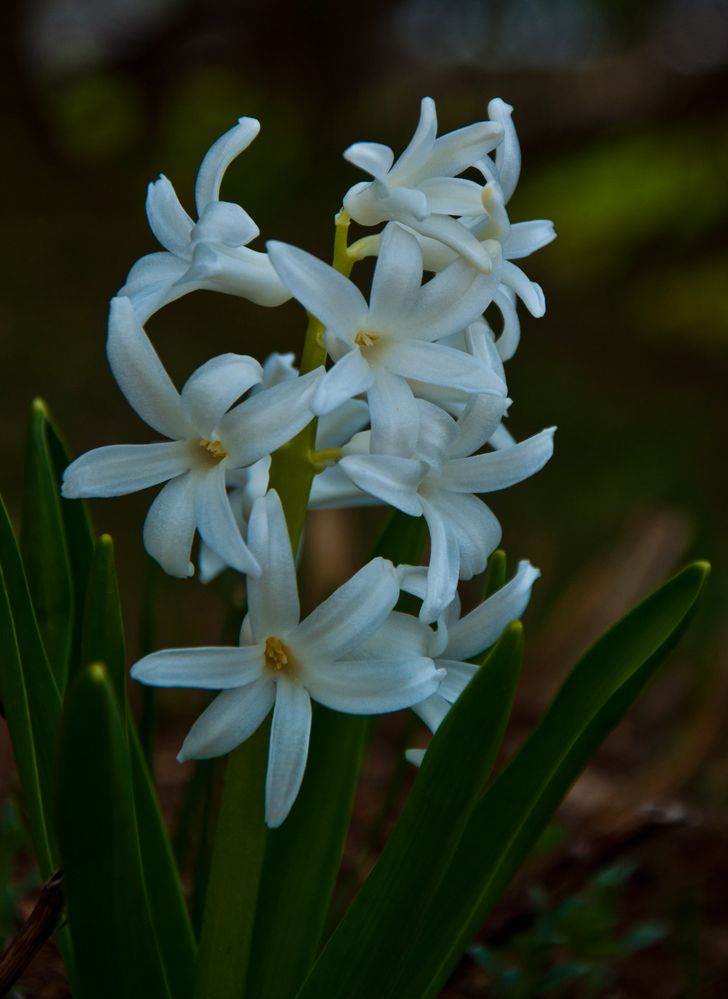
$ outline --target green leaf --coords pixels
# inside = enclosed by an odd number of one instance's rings
[[[483,600],[487,599],[504,586],[506,580],[507,564],[506,554],[502,549],[498,549],[489,556],[484,583],[482,597]]]
[[[11,524],[4,505],[0,499],[0,653],[3,657],[0,672],[0,694],[9,729],[29,822],[29,827],[42,877],[47,879],[56,868],[49,815],[51,809],[55,755],[55,741],[60,713],[60,697],[55,678],[46,657],[22,563]]]
[[[415,944],[402,959],[381,998],[424,999],[435,997],[499,895],[518,869],[564,795],[603,739],[623,717],[684,627],[709,571],[706,563],[695,563],[682,571],[610,629],[580,660],[561,688],[541,722],[475,807],[450,865],[415,931]]]
[[[95,660],[104,663],[116,692],[118,704],[125,724],[127,714],[126,663],[124,631],[118,583],[115,568],[113,542],[109,534],[103,534],[97,541],[88,579],[82,641],[82,656],[79,665],[84,667]]]
[[[31,594],[45,648],[60,690],[64,690],[73,641],[75,596],[70,560],[66,542],[58,478],[48,439],[48,414],[44,403],[37,398],[32,404],[28,431],[23,498],[21,548]]]
[[[469,814],[496,759],[509,716],[520,668],[523,644],[521,624],[510,624],[476,675],[446,717],[432,741],[401,816],[378,863],[328,943],[299,994],[299,999],[312,999],[319,996],[365,999],[382,993],[421,910],[428,903],[458,843]],[[283,990],[250,994],[284,995]]]
[[[61,724],[56,812],[59,845],[62,858],[69,925],[77,957],[77,987],[74,993],[80,999],[163,999],[172,996],[165,974],[150,910],[136,826],[136,815],[125,728],[106,669],[96,662],[82,671],[69,686]]]

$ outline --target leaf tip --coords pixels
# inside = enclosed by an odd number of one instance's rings
[[[104,664],[100,662],[92,662],[87,669],[87,674],[90,681],[100,684],[106,684],[108,678],[106,668]]]

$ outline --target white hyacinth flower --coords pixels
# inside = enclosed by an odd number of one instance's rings
[[[504,398],[506,386],[487,363],[435,342],[456,332],[477,318],[491,300],[498,281],[497,262],[490,276],[480,274],[460,259],[422,286],[422,256],[416,239],[395,222],[385,229],[372,283],[370,304],[352,282],[305,250],[279,243],[268,243],[269,255],[281,278],[294,295],[325,327],[325,345],[335,363],[323,378],[313,402],[314,411],[323,415],[362,392],[367,394],[371,418],[372,450],[385,454],[410,454],[418,436],[419,411],[408,379],[471,393],[490,393]]]
[[[252,735],[273,708],[265,796],[265,820],[271,828],[284,822],[298,794],[307,761],[312,699],[333,710],[356,714],[372,714],[404,709],[434,694],[443,675],[426,655],[399,654],[384,650],[381,655],[364,657],[355,652],[384,623],[399,597],[398,575],[390,561],[375,558],[301,622],[295,568],[285,521],[276,492],[256,501],[250,518],[248,544],[262,571],[261,577],[248,579],[248,615],[242,629],[240,648],[167,649],[145,657],[132,668],[131,675],[144,683],[160,686],[197,687],[222,691],[191,727],[177,759],[204,759],[226,754]]]
[[[149,185],[146,206],[150,228],[166,250],[142,257],[131,269],[118,295],[129,297],[141,324],[163,306],[194,290],[207,289],[240,296],[262,306],[277,306],[291,297],[279,280],[266,254],[249,248],[247,244],[259,235],[259,229],[251,217],[237,204],[219,200],[220,188],[225,171],[233,159],[249,146],[259,132],[260,124],[256,119],[245,117],[214,143],[202,161],[196,180],[195,197],[198,221],[194,221],[183,208],[170,181],[164,175]]]
[[[503,415],[504,403],[493,397],[478,397],[472,401],[458,422],[433,404],[420,399],[420,437],[412,457],[375,454],[352,454],[341,459],[339,466],[359,488],[409,515],[425,517],[430,534],[430,559],[427,575],[427,589],[420,612],[421,619],[427,623],[436,620],[455,597],[458,580],[471,578],[485,569],[488,557],[501,540],[501,529],[496,517],[477,495],[502,489],[524,480],[541,469],[552,455],[554,427],[502,450],[474,454],[493,434]]]
[[[437,122],[435,102],[426,96],[422,101],[418,126],[408,146],[395,163],[393,151],[385,145],[372,142],[356,142],[345,151],[344,158],[371,175],[375,179],[354,185],[343,198],[343,206],[355,222],[369,226],[392,220],[401,222],[421,235],[440,242],[484,272],[491,269],[491,256],[478,239],[453,217],[477,217],[483,214],[482,185],[457,176],[485,157],[502,139],[504,132],[502,123],[489,121],[475,123],[437,138]]]
[[[228,473],[250,467],[297,434],[312,418],[310,403],[323,369],[258,393],[230,409],[232,404],[263,377],[260,364],[250,356],[227,354],[212,359],[192,374],[179,393],[135,316],[130,300],[116,297],[111,303],[107,352],[112,372],[129,403],[147,424],[170,440],[159,443],[107,446],[90,451],[73,462],[64,472],[63,493],[67,498],[117,496],[167,482],[153,502],[146,517],[143,536],[146,549],[171,576],[191,576],[190,552],[196,531],[227,565],[245,573],[259,573],[259,567],[240,533],[227,495]]]

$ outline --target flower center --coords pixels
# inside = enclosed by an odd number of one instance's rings
[[[199,442],[199,446],[209,453],[210,456],[218,462],[227,456],[227,453],[224,446],[220,440],[210,440],[203,438]]]
[[[359,330],[354,339],[354,343],[364,350],[373,347],[381,338],[381,334],[366,330]]]
[[[293,673],[298,664],[290,649],[278,638],[274,636],[270,636],[265,640],[264,657],[265,667],[275,674],[283,672],[288,673]]]

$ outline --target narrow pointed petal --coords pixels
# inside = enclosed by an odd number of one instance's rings
[[[146,201],[146,211],[150,227],[155,236],[165,249],[172,253],[183,257],[188,255],[190,238],[194,223],[182,206],[171,183],[164,175],[160,175],[159,179],[149,184]]]
[[[489,556],[501,540],[502,532],[498,520],[489,508],[475,496],[467,494],[443,493],[437,497],[436,503],[439,515],[447,526],[448,533],[458,547],[459,578],[467,580],[484,570]]]
[[[420,116],[417,127],[408,145],[395,163],[389,174],[389,181],[392,186],[399,184],[407,184],[409,177],[416,175],[418,170],[426,161],[431,152],[437,132],[437,121],[435,101],[429,97],[424,97],[421,102],[420,111]]]
[[[493,436],[508,408],[510,400],[504,396],[499,396],[492,394],[481,394],[471,398],[458,421],[458,435],[449,451],[449,457],[452,459],[471,456]]]
[[[556,238],[556,234],[553,222],[546,220],[532,220],[511,225],[509,234],[503,248],[504,257],[509,260],[522,258],[527,256],[548,244]]]
[[[371,367],[358,347],[354,347],[334,364],[321,379],[311,405],[312,411],[320,415],[329,413],[358,395],[368,390],[372,384],[374,376]]]
[[[332,268],[312,255],[294,246],[274,241],[266,244],[270,259],[280,278],[295,298],[335,336],[352,344],[357,331],[365,325],[368,312],[367,303],[355,285]]]
[[[422,281],[422,254],[416,238],[395,222],[386,226],[382,235],[379,255],[372,282],[368,322],[373,330],[391,328],[412,310],[419,294]]]
[[[374,371],[374,378],[367,394],[370,412],[371,426],[371,449],[374,454],[401,455],[409,458],[413,452],[417,441],[419,429],[419,410],[412,390],[403,377],[384,368]],[[388,356],[387,361],[393,356],[399,345],[395,345]]]
[[[118,297],[111,300],[108,326],[107,355],[114,376],[121,390],[132,407],[148,425],[163,435],[173,439],[179,439],[187,436],[190,430],[179,395],[155,350],[135,316],[132,304],[128,298]]]
[[[439,692],[431,695],[418,704],[413,706],[413,710],[427,727],[434,733],[438,729],[448,712],[450,707],[450,703],[442,697]]]
[[[311,697],[325,706],[335,710],[355,714],[373,714],[401,710],[420,702],[436,691],[444,673],[435,669],[431,658],[404,658],[370,659],[322,664],[308,685]]]
[[[193,373],[182,388],[181,399],[191,425],[204,437],[210,437],[217,423],[234,402],[263,378],[263,370],[259,362],[250,356],[228,353],[211,359]]]
[[[488,250],[477,238],[465,224],[447,215],[431,214],[425,220],[409,222],[410,226],[423,235],[444,244],[470,264],[474,268],[484,274],[489,274],[493,266],[493,262]]]
[[[265,797],[265,821],[269,828],[277,828],[287,817],[299,791],[306,767],[311,725],[311,700],[305,688],[298,683],[283,678],[277,684],[275,703],[271,727]]]
[[[464,661],[479,655],[494,644],[498,639],[507,625],[521,617],[529,601],[533,584],[541,573],[527,561],[520,561],[516,575],[500,589],[450,628],[446,653],[449,659]]]
[[[437,343],[410,340],[396,343],[387,355],[387,367],[396,374],[426,383],[449,387],[470,393],[490,393],[505,396],[505,384],[489,365],[468,354]]]
[[[446,176],[437,176],[420,182],[419,188],[426,197],[428,206],[431,213],[446,215],[469,216],[477,217],[483,215],[482,190],[482,185],[470,180]]]
[[[492,120],[501,124],[504,130],[503,139],[496,149],[495,162],[498,180],[506,203],[510,200],[519,179],[521,163],[520,147],[516,131],[512,121],[512,107],[500,98],[495,98],[488,103],[488,114]]]
[[[447,523],[440,513],[436,505],[430,502],[423,502],[423,510],[430,534],[430,557],[427,578],[427,592],[419,613],[420,619],[427,623],[434,622],[452,601],[456,593],[459,575],[459,556],[458,545]]]
[[[412,516],[420,516],[422,512],[422,504],[416,492],[418,486],[428,471],[427,463],[415,459],[386,455],[349,455],[340,461],[339,466],[359,488],[388,504]]]
[[[82,498],[119,496],[145,489],[180,475],[189,469],[189,446],[185,441],[132,445],[113,445],[95,449],[79,457],[66,470],[63,478],[62,493],[65,498]]]
[[[144,522],[143,541],[148,554],[157,561],[167,574],[184,578],[192,575],[194,570],[190,560],[192,545],[196,529],[195,506],[195,478],[190,472],[169,481],[156,497],[150,507]]]
[[[514,355],[520,341],[520,322],[515,303],[515,294],[509,287],[502,285],[498,290],[494,298],[494,303],[501,312],[503,319],[503,329],[496,343],[496,348],[502,360],[507,361]]]
[[[427,164],[429,175],[435,177],[454,177],[475,164],[478,160],[497,147],[504,134],[503,126],[499,122],[489,121],[482,121],[457,129],[438,138],[435,142]]]
[[[244,686],[260,678],[263,672],[263,649],[259,646],[238,647],[210,647],[167,649],[152,653],[139,660],[130,671],[131,677],[143,683],[160,687],[184,687],[219,690]]]
[[[540,318],[545,314],[545,298],[541,287],[536,283],[531,281],[523,271],[514,264],[506,260],[502,265],[501,281],[512,289],[524,303],[533,317]]]
[[[440,686],[438,693],[446,702],[454,703],[458,698],[478,670],[477,666],[469,663],[447,659],[437,659],[437,665],[445,669],[446,674]]]
[[[258,235],[260,230],[249,214],[238,204],[222,201],[213,201],[207,205],[201,213],[192,235],[192,244],[205,241],[220,242],[232,248],[244,247]]]
[[[382,625],[398,600],[399,590],[397,575],[392,563],[382,558],[374,558],[314,610],[296,630],[296,646],[307,649],[312,660],[311,677],[316,676],[319,662],[341,658],[357,647]]]
[[[346,149],[343,154],[344,159],[378,179],[382,180],[391,167],[394,160],[394,154],[391,148],[383,144],[374,142],[359,142],[353,144]]]
[[[448,489],[461,493],[484,493],[506,488],[527,478],[539,471],[550,458],[553,452],[553,439],[555,428],[549,428],[511,447],[466,458],[454,459],[447,464],[445,473]]]
[[[299,623],[300,610],[295,566],[286,522],[278,494],[273,489],[255,501],[248,524],[248,544],[252,553],[262,570],[261,577],[247,580],[248,617],[251,633],[257,641],[263,641],[271,635],[285,635]]]
[[[500,278],[500,266],[495,266],[491,274],[482,274],[462,260],[456,260],[424,285],[418,299],[416,307],[409,316],[402,333],[419,340],[439,340],[456,333],[478,320],[495,295]]]
[[[198,213],[201,216],[205,208],[210,202],[219,200],[220,188],[223,176],[230,163],[245,149],[250,145],[260,130],[260,123],[254,118],[242,117],[234,127],[222,135],[210,148],[201,162],[195,185],[195,200]]]
[[[195,494],[195,516],[198,529],[202,538],[229,566],[244,574],[255,576],[260,574],[260,566],[243,539],[240,526],[236,521],[231,508],[225,485],[225,466],[219,463],[215,468],[195,474],[196,485]]]
[[[310,373],[257,392],[224,415],[218,424],[218,433],[228,455],[228,468],[248,466],[274,451],[293,437],[309,423],[313,417],[311,403],[323,371],[322,367]]]
[[[235,689],[225,690],[217,696],[199,717],[190,730],[177,757],[180,762],[191,759],[208,759],[227,754],[251,736],[258,728],[273,706],[275,698],[275,682],[263,677],[257,681]]]

